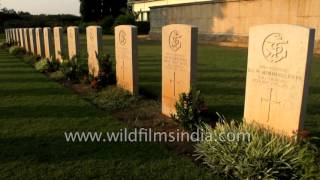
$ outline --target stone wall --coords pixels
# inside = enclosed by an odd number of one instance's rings
[[[256,25],[277,23],[296,24],[316,28],[316,49],[317,53],[320,53],[320,0],[218,0],[214,1],[183,4],[152,7],[150,17],[151,25],[150,38],[159,38],[162,26],[177,23],[190,24],[199,27],[200,40],[215,42],[223,45],[236,46],[247,46],[249,28]]]

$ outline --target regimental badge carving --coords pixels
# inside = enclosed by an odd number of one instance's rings
[[[121,30],[119,33],[119,41],[120,45],[125,46],[127,41],[126,33],[125,32]]]
[[[288,42],[281,33],[272,33],[266,37],[263,44],[262,49],[263,54],[266,60],[272,63],[276,63],[281,61],[287,58],[287,54],[288,54],[286,47],[286,46],[288,43]]]
[[[169,44],[170,48],[174,51],[178,51],[181,47],[182,43],[181,45],[181,39],[182,37],[177,30],[173,30],[170,34],[169,39]]]

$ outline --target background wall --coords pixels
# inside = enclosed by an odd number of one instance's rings
[[[238,46],[247,46],[247,38],[250,26],[272,23],[279,23],[296,24],[316,28],[316,47],[317,53],[320,53],[320,0],[220,0],[213,2],[203,2],[187,4],[172,5],[152,7],[150,16],[151,26],[150,36],[153,38],[159,38],[162,26],[175,23],[181,23],[194,25],[199,28],[200,40],[204,40],[213,41],[223,45]]]
[[[136,20],[141,21],[149,21],[148,16],[148,15],[150,11],[150,7],[155,6],[171,5],[176,4],[189,3],[196,2],[211,1],[215,1],[213,0],[139,0],[141,1],[138,0],[134,1],[133,0],[132,7],[133,11],[137,13],[140,13],[138,19]],[[130,4],[130,1],[129,2]]]

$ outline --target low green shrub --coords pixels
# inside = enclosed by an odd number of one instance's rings
[[[12,46],[11,48],[10,46],[9,52],[11,55],[18,56],[22,56],[26,54],[26,50],[18,46]]]
[[[117,17],[114,22],[114,27],[120,25],[135,25],[136,21],[136,17],[134,16],[135,15],[129,12],[124,13],[126,14],[122,14]]]
[[[53,80],[59,81],[65,79],[65,75],[61,70],[57,70],[59,71],[53,72],[50,74],[50,78],[55,79]]]
[[[319,151],[316,146],[312,145],[306,141],[302,142],[298,142],[287,137],[277,135],[262,128],[256,125],[240,124],[238,125],[233,121],[227,124],[224,120],[218,123],[214,129],[208,125],[205,125],[202,129],[205,135],[204,140],[195,146],[195,156],[203,161],[203,163],[207,165],[217,174],[223,175],[228,178],[251,179],[316,179],[320,177],[320,165],[318,157]],[[232,141],[231,141],[233,137],[237,139]]]
[[[102,56],[98,58],[100,67],[99,79],[102,81],[105,81],[106,86],[107,85],[111,85],[116,83],[115,71],[114,71],[110,55],[102,55]]]
[[[60,68],[60,64],[57,60],[51,59],[52,60],[47,60],[49,66],[48,71],[49,72],[55,72],[59,70]]]
[[[114,72],[110,55],[98,55],[98,54],[96,55],[99,62],[99,73],[97,78],[93,78],[90,74],[89,80],[91,84],[91,87],[95,89],[100,89],[105,86],[115,84],[116,82],[115,72]]]
[[[101,91],[97,93],[92,94],[89,98],[93,100],[93,103],[106,110],[111,111],[119,110],[123,110],[133,105],[138,101],[138,97],[133,96],[128,92],[122,89],[115,86],[111,86],[106,88],[105,88]]]
[[[64,74],[67,80],[71,81],[76,83],[81,81],[85,72],[85,70],[83,70],[76,57],[75,57],[71,59],[65,59],[63,60],[61,66],[60,64],[60,69]]]
[[[89,26],[98,24],[95,22],[80,22],[78,26],[80,34],[81,33],[86,33],[86,28]]]
[[[113,31],[112,26],[113,28],[114,18],[111,16],[106,16],[106,17],[102,19],[99,23],[103,30],[103,33],[106,34],[112,34]]]
[[[39,56],[35,55],[29,55],[31,56],[27,56],[23,57],[23,59],[26,63],[34,65],[32,64],[34,64],[39,60]]]
[[[9,47],[9,44],[5,42],[0,42],[0,49],[5,49]]]
[[[43,58],[41,60],[35,63],[35,69],[38,71],[44,73],[42,72],[47,72],[49,68],[49,63],[47,59]]]
[[[201,95],[200,91],[191,91],[188,93],[182,93],[179,98],[179,101],[175,104],[176,110],[176,114],[172,114],[171,117],[174,121],[178,122],[185,130],[192,131],[196,131],[199,125],[202,125],[204,122],[201,116],[201,111],[204,106],[205,106],[204,99]]]

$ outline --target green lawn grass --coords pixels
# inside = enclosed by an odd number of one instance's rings
[[[1,51],[0,56],[0,147],[0,179],[6,179],[12,176],[18,179],[32,179],[50,177],[58,179],[83,178],[107,178],[116,177],[131,178],[136,175],[142,178],[169,179],[191,179],[207,177],[211,174],[205,169],[196,167],[191,161],[166,150],[162,145],[154,144],[129,144],[125,143],[103,144],[70,144],[66,143],[63,135],[63,131],[110,131],[119,129],[127,126],[110,117],[107,113],[98,110],[67,89],[39,74],[31,67]],[[247,52],[247,48],[229,48],[210,45],[200,44],[198,52],[198,86],[205,98],[211,112],[218,112],[224,115],[229,119],[241,120],[243,113]],[[148,97],[160,100],[161,94],[161,42],[141,40],[139,44],[139,63],[140,93]],[[311,131],[315,136],[320,134],[320,71],[320,58],[315,56],[313,64],[307,117],[305,123],[306,129]],[[112,36],[104,36],[104,53],[110,54],[114,61],[114,40]],[[82,63],[86,66],[86,48],[85,37],[81,36]]]
[[[0,55],[0,168],[0,179],[131,179],[135,178],[142,179],[210,179],[214,178],[208,169],[198,167],[189,159],[169,151],[163,145],[155,143],[67,143],[64,136],[64,131],[91,131],[112,132],[126,127],[126,125],[114,119],[107,113],[98,109],[71,91],[52,81],[43,75],[37,72],[33,68],[16,58],[1,50]]]

